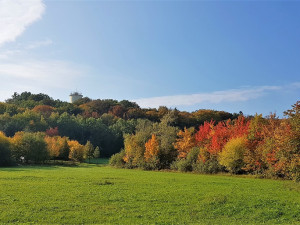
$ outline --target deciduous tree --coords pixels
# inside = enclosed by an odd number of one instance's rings
[[[196,146],[195,140],[194,133],[193,135],[194,130],[193,128],[187,129],[188,128],[184,128],[184,131],[180,130],[177,134],[178,138],[177,137],[175,144],[174,142],[174,146],[178,153],[178,158],[183,158],[185,159],[192,148]]]

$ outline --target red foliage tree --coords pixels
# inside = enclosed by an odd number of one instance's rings
[[[247,135],[248,135],[249,129],[250,121],[246,121],[245,117],[244,116],[240,116],[235,120],[233,125],[229,127],[230,133],[230,139],[233,138],[241,137]]]
[[[45,133],[46,133],[46,135],[51,137],[58,136],[59,136],[59,134],[58,127],[54,127],[56,128],[51,128],[47,129]]]
[[[209,137],[210,139],[210,133],[214,126],[214,121],[210,121],[212,122],[204,122],[204,124],[200,126],[199,125],[199,130],[195,135],[196,144],[200,147],[204,147],[210,142]]]

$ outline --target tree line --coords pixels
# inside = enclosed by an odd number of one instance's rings
[[[257,114],[253,117],[245,118],[242,114],[237,119],[216,122],[212,120],[206,121],[198,127],[193,127],[181,129],[172,125],[175,120],[175,115],[171,112],[164,116],[159,123],[154,123],[150,121],[138,121],[135,133],[125,135],[124,148],[121,152],[112,156],[110,160],[110,164],[118,167],[152,169],[150,170],[169,169],[184,171],[193,171],[203,173],[209,173],[228,172],[236,174],[254,174],[264,177],[272,177],[288,179],[300,180],[300,100],[290,110],[285,111],[286,119],[279,119],[273,114],[265,118]]]
[[[163,106],[156,109],[142,109],[136,103],[126,100],[120,101],[109,99],[102,99],[92,100],[86,97],[79,100],[73,104],[53,99],[45,94],[33,94],[29,92],[24,92],[20,94],[14,93],[11,98],[0,104],[0,131],[3,131],[8,137],[12,137],[16,133],[21,131],[30,132],[45,132],[50,129],[57,129],[57,135],[69,137],[72,140],[76,140],[83,145],[89,140],[94,146],[99,146],[103,157],[108,157],[120,151],[124,146],[124,135],[134,133],[138,118],[154,122],[158,122],[171,110]],[[181,128],[195,126],[202,124],[206,120],[222,121],[230,118],[233,119],[241,114],[232,114],[224,111],[204,110],[199,110],[191,113],[187,112],[182,112],[176,109],[172,111],[177,115],[173,125]]]
[[[77,140],[71,140],[67,137],[55,136],[50,136],[45,133],[39,132],[31,133],[33,132],[25,132],[21,131],[16,133],[13,137],[8,137],[2,132],[0,132],[0,166],[8,166],[17,164],[39,163],[43,163],[48,160],[71,160],[75,161],[82,162],[87,158],[100,157],[100,149],[97,145],[96,149],[88,140],[85,145],[81,145]]]
[[[87,158],[98,157],[101,151],[101,157],[111,157],[110,164],[118,167],[152,169],[168,169],[206,173],[228,172],[233,173],[248,173],[255,174],[265,177],[280,177],[288,179],[299,179],[299,145],[300,136],[299,101],[285,112],[286,118],[281,120],[273,114],[265,118],[260,115],[250,116],[244,116],[242,112],[232,114],[228,112],[202,109],[192,112],[186,112],[161,106],[157,109],[142,109],[136,103],[125,100],[121,101],[109,99],[101,99],[93,100],[86,97],[79,100],[73,104],[53,99],[45,94],[33,94],[29,92],[24,92],[20,94],[16,93],[0,105],[0,165],[6,165],[13,162],[18,163],[34,162],[39,163],[49,159],[56,160],[68,160],[83,161]]]

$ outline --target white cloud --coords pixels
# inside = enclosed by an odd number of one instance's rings
[[[0,101],[3,101],[11,96],[15,92],[20,93],[24,91],[29,91],[35,93],[46,93],[55,98],[59,98],[69,92],[73,90],[82,83],[82,80],[86,79],[90,68],[69,62],[54,60],[36,60],[32,59],[30,60],[23,60],[4,63],[0,63],[0,80],[2,85],[0,91]]]
[[[7,59],[11,58],[11,57],[22,53],[22,51],[18,49],[14,49],[16,50],[9,50],[3,51],[1,52],[0,50],[0,59]]]
[[[0,80],[5,80],[7,84],[12,83],[15,85],[21,85],[42,86],[52,88],[61,88],[66,87],[71,85],[79,78],[84,76],[86,68],[81,67],[65,61],[49,60],[45,61],[41,60],[30,60],[26,61],[22,60],[9,63],[0,63]]]
[[[51,39],[47,38],[47,39],[40,41],[36,41],[26,45],[20,44],[18,42],[17,47],[18,48],[6,49],[0,50],[0,59],[5,60],[9,60],[14,59],[19,56],[23,56],[27,54],[31,50],[36,49],[42,47],[48,46],[54,43],[53,42]]]
[[[40,19],[45,9],[45,7],[42,0],[0,0],[0,46],[7,42],[15,41],[15,39],[23,33],[28,26],[37,20]]]
[[[156,108],[160,106],[174,107],[179,106],[190,106],[202,103],[208,103],[217,104],[227,102],[238,102],[245,101],[258,98],[271,91],[279,90],[283,88],[280,86],[261,86],[257,87],[238,89],[234,89],[222,91],[218,91],[209,93],[201,93],[186,95],[162,96],[160,97],[144,98],[132,100],[141,106],[146,108],[148,107],[152,108]]]
[[[47,46],[53,44],[53,41],[51,39],[47,39],[42,41],[37,41],[32,43],[27,46],[26,45],[26,49],[35,49],[40,47]]]

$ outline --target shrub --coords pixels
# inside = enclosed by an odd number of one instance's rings
[[[180,172],[185,172],[190,171],[186,168],[188,168],[188,164],[186,160],[184,159],[178,159],[172,163],[170,167],[170,169],[175,170],[182,171]]]
[[[224,171],[224,167],[223,166],[219,164],[218,160],[214,157],[212,157],[205,161],[201,161],[201,160],[194,164],[193,165],[193,171],[206,174],[216,174],[216,173]]]
[[[125,152],[124,150],[120,150],[122,151],[111,156],[110,160],[109,161],[109,165],[121,168],[125,166],[124,155],[125,157]]]
[[[193,168],[197,162],[198,157],[199,153],[199,148],[195,147],[190,150],[190,151],[187,155],[186,159],[179,159],[175,161],[171,164],[171,169],[178,170],[182,172],[193,171]]]

